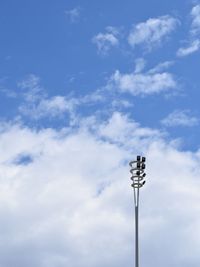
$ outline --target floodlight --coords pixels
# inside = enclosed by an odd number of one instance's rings
[[[142,162],[141,168],[144,169],[145,169],[146,165],[143,163]]]
[[[136,158],[136,160],[131,161],[129,164],[131,168],[130,170],[131,174],[131,178],[132,182],[131,186],[133,187],[134,194],[135,214],[135,267],[139,267],[139,232],[138,227],[139,221],[138,216],[139,218],[139,192],[141,187],[143,187],[146,181],[143,179],[146,177],[146,173],[144,173],[144,170],[146,166],[144,162],[146,162],[146,158],[138,155]]]

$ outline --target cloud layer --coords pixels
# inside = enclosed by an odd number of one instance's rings
[[[8,267],[13,265],[23,267],[28,266],[49,267],[76,266],[74,267],[110,266],[133,265],[134,232],[133,223],[133,198],[130,185],[128,161],[139,152],[143,152],[147,157],[147,183],[141,193],[140,235],[141,245],[141,261],[144,266],[153,266],[154,262],[165,267],[172,266],[177,266],[184,262],[185,266],[190,265],[194,266],[199,259],[198,249],[200,237],[198,212],[199,214],[199,171],[200,153],[180,152],[173,143],[165,142],[163,134],[156,130],[142,127],[138,123],[118,112],[114,112],[107,121],[94,120],[91,125],[88,119],[80,122],[81,126],[74,131],[69,126],[60,130],[44,129],[39,131],[17,124],[6,124],[1,127],[0,144],[4,149],[0,163],[0,177],[1,181],[0,196],[1,237],[2,243],[0,262],[2,266]],[[29,155],[33,160],[25,164],[13,160],[23,154]],[[166,258],[166,249],[171,256]],[[152,242],[155,237],[157,242]],[[162,250],[158,253],[160,246]]]

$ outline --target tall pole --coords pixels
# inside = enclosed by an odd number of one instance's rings
[[[135,206],[135,267],[139,267],[139,238],[138,223],[139,223],[138,221],[138,217],[139,207],[137,206]]]
[[[139,267],[139,190],[145,183],[144,177],[147,175],[144,172],[145,166],[144,162],[146,161],[145,157],[137,156],[137,160],[135,161],[131,161],[129,164],[131,168],[131,170],[130,171],[132,176],[131,177],[132,182],[133,182],[131,186],[133,187],[134,195],[135,216],[135,267]]]

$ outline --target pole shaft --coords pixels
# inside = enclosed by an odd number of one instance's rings
[[[138,210],[139,212],[138,206],[135,206],[135,267],[139,267],[139,240],[138,225]]]

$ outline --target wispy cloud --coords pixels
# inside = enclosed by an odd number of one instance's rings
[[[9,88],[8,87],[6,84],[6,83],[8,79],[8,77],[3,77],[1,78],[0,79],[0,93],[1,93],[7,97],[10,98],[15,98],[17,97],[17,93],[13,90],[12,90]]]
[[[200,29],[200,4],[198,4],[193,7],[190,14],[192,22],[191,21],[191,25],[190,32],[189,41],[187,41],[188,45],[184,47],[180,47],[177,52],[176,55],[179,57],[183,57],[192,54],[196,52],[200,49],[200,41],[199,37]]]
[[[73,118],[74,114],[74,109],[76,105],[78,100],[72,98],[68,99],[67,97],[58,95],[51,97],[48,96],[44,88],[40,84],[40,78],[34,74],[30,74],[22,81],[18,82],[18,86],[22,91],[22,95],[25,101],[20,105],[19,109],[20,113],[25,116],[29,116],[30,119],[38,119],[46,117],[47,118],[62,117],[65,112],[69,113]]]
[[[40,79],[37,75],[33,74],[29,74],[22,80],[17,83],[17,85],[22,91],[22,93],[26,101],[31,102],[37,101],[45,96],[45,92],[41,86],[40,83]]]
[[[63,118],[64,113],[67,113],[73,117],[75,110],[76,103],[74,99],[70,99],[70,100],[63,96],[56,96],[52,97],[44,98],[37,102],[27,103],[22,104],[19,108],[20,113],[21,113],[26,116],[29,116],[30,119],[35,119],[37,120],[43,118]]]
[[[79,21],[80,17],[80,7],[76,7],[70,10],[66,10],[65,13],[67,17],[69,17],[71,23],[77,23]]]
[[[147,49],[151,50],[154,47],[160,44],[164,39],[164,37],[168,36],[171,32],[175,30],[178,24],[178,20],[168,15],[164,16],[163,16],[156,18],[151,18],[144,22],[134,25],[128,37],[128,41],[129,43],[133,48],[138,45],[144,45]]]
[[[100,105],[104,105],[109,106],[106,110],[117,110],[125,109],[133,105],[127,99],[122,97],[116,94],[116,92],[110,91],[107,90],[106,86],[93,91],[92,93],[89,93],[83,96],[76,96],[72,94],[64,95],[59,95],[49,96],[46,91],[41,85],[40,78],[33,74],[27,76],[21,81],[17,83],[20,90],[21,98],[22,100],[18,109],[20,115],[27,117],[30,119],[36,120],[45,119],[49,120],[54,119],[63,119],[67,117],[69,120],[71,125],[76,123],[77,120],[80,113],[79,111],[83,108]]]
[[[149,72],[143,73],[129,73],[124,74],[117,70],[112,76],[110,80],[110,84],[115,87],[122,92],[128,92],[132,94],[133,95],[148,95],[167,91],[173,89],[177,88],[177,83],[174,77],[171,73],[166,72],[148,73]]]
[[[151,74],[155,73],[162,72],[167,69],[175,63],[172,61],[164,61],[166,62],[162,62],[157,65],[153,68],[148,71],[148,73],[152,73]]]
[[[146,62],[144,58],[139,58],[135,60],[135,71],[133,72],[138,73],[139,73],[145,68]]]
[[[200,4],[196,5],[192,8],[192,9],[190,14],[192,19],[191,29],[191,33],[194,35],[195,35],[199,33],[200,33]]]
[[[119,42],[118,38],[119,34],[119,33],[118,29],[114,27],[109,26],[107,27],[106,28],[106,32],[104,33],[99,33],[92,38],[92,42],[96,45],[99,53],[104,55],[108,53],[109,50],[113,47],[114,47],[118,46]]]
[[[191,115],[189,110],[176,110],[171,113],[165,118],[161,121],[163,125],[167,126],[168,127],[184,126],[189,127],[195,126],[199,124],[199,121],[196,117],[192,116]]]
[[[178,49],[177,54],[178,57],[183,57],[191,54],[199,50],[200,46],[200,40],[196,39],[198,40],[191,41],[187,47],[182,47]]]

